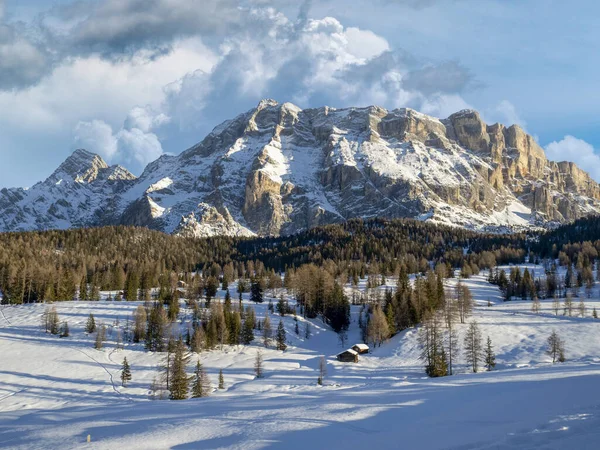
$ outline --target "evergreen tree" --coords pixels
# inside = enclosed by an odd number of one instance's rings
[[[473,372],[478,372],[478,368],[482,355],[482,340],[480,331],[476,321],[472,321],[465,336],[464,345],[467,363],[471,365]]]
[[[133,270],[128,270],[125,282],[124,295],[125,299],[129,301],[134,301],[138,299],[139,278],[137,273]]]
[[[145,341],[145,348],[150,351],[159,352],[164,350],[164,343],[168,321],[167,315],[161,303],[156,302],[151,309],[148,317]]]
[[[285,351],[287,347],[286,342],[286,334],[282,320],[280,320],[277,330],[276,335],[277,350]]]
[[[495,359],[495,354],[493,350],[492,343],[492,342],[489,336],[488,336],[485,350],[484,359],[485,366],[488,372],[494,369],[496,364]]]
[[[92,313],[90,313],[90,314],[87,321],[85,329],[86,333],[90,334],[95,332],[96,330],[96,326],[95,319]]]
[[[210,396],[211,390],[212,390],[210,380],[207,374],[200,361],[198,360],[194,373],[192,384],[192,398],[197,398],[206,397]]]
[[[254,338],[254,332],[253,330],[254,326],[253,322],[254,318],[247,315],[243,323],[241,335],[241,341],[243,345],[250,345]]]
[[[256,303],[262,303],[263,301],[263,290],[260,282],[261,281],[256,278],[255,277],[252,281],[251,288],[251,296],[250,300]]]
[[[279,316],[283,316],[286,314],[288,307],[287,303],[285,300],[283,295],[281,295],[278,301],[276,310],[281,315]]]
[[[122,386],[125,387],[131,381],[132,377],[130,366],[126,358],[126,356],[123,361],[122,366],[121,376]]]
[[[186,365],[190,357],[186,353],[185,345],[182,340],[178,340],[175,346],[175,350],[170,370],[170,384],[169,388],[170,392],[170,398],[173,400],[185,400],[188,396],[188,377],[186,371]]]

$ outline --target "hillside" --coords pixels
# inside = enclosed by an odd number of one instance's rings
[[[119,166],[108,166],[100,157],[79,149],[46,180],[28,189],[3,189],[0,193],[0,231],[20,231],[110,225],[135,225],[192,237],[274,235],[285,235],[319,226],[359,218],[414,218],[477,229],[504,231],[566,222],[600,212],[600,186],[573,163],[548,161],[538,144],[518,126],[486,125],[476,111],[464,110],[442,120],[407,109],[388,110],[378,107],[336,109],[328,107],[303,110],[292,104],[264,100],[255,108],[219,125],[201,142],[177,156],[163,156],[148,165],[138,178]]]
[[[298,318],[301,325],[308,321],[313,325],[310,339],[295,335],[292,315],[284,318],[290,347],[284,352],[263,348],[265,378],[254,379],[253,364],[259,341],[249,346],[234,346],[199,354],[216,390],[218,370],[224,371],[226,389],[214,391],[211,397],[178,402],[148,399],[149,386],[164,355],[144,352],[141,344],[125,344],[123,351],[115,348],[117,329],[123,328],[138,302],[63,302],[56,304],[59,316],[70,321],[71,337],[62,339],[44,333],[38,327],[45,304],[3,307],[0,314],[0,350],[3,362],[0,371],[0,441],[3,447],[16,449],[79,448],[325,448],[344,441],[344,448],[396,448],[401,445],[416,449],[479,448],[521,449],[526,448],[596,448],[600,401],[593,394],[600,379],[600,353],[596,345],[600,323],[592,318],[555,316],[549,300],[543,301],[540,315],[530,312],[530,302],[502,302],[497,288],[487,283],[485,273],[466,281],[472,290],[477,304],[471,320],[478,320],[484,336],[490,336],[496,349],[497,365],[495,371],[471,374],[461,354],[455,376],[433,379],[424,377],[416,328],[402,332],[355,364],[337,362],[333,356],[342,349],[334,332],[318,320]],[[93,349],[93,338],[82,330],[90,312],[113,329],[103,350]],[[546,340],[552,329],[558,330],[566,344],[567,363],[553,365],[545,353]],[[133,379],[128,387],[119,386],[120,367],[124,356],[131,362]],[[319,356],[327,358],[328,372],[323,387],[316,385]],[[349,342],[358,340],[357,307],[352,308]],[[597,284],[592,299],[585,299],[588,311],[600,304]],[[268,314],[266,303],[255,306],[259,319]],[[468,325],[458,325],[461,341]],[[84,444],[89,434],[92,444]],[[528,266],[540,272],[542,267]],[[271,315],[274,324],[279,316]]]

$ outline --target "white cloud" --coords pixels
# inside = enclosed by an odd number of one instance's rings
[[[101,156],[107,161],[111,161],[117,152],[117,140],[113,135],[111,126],[100,120],[95,120],[88,122],[79,122],[75,128],[74,132],[75,136],[74,140],[76,147],[85,149]]]
[[[600,182],[600,156],[595,151],[592,145],[583,140],[567,135],[561,141],[557,141],[552,142],[545,147],[546,154],[549,159],[555,161],[571,161],[575,163],[582,169],[589,173],[596,181]]]
[[[118,151],[119,161],[123,163],[127,166],[142,167],[155,160],[163,154],[162,146],[156,135],[152,133],[146,133],[138,128],[134,128],[129,130],[125,129],[121,130],[117,135],[118,143]]]
[[[86,122],[80,121],[74,129],[74,140],[75,146],[99,154],[109,163],[118,163],[134,170],[141,169],[162,155],[163,151],[162,146],[156,134],[150,132],[153,128],[168,122],[168,118],[163,114],[153,113],[152,108],[148,107],[136,107],[132,109],[123,126],[118,132],[114,133],[112,127],[103,121],[97,120]]]
[[[521,118],[514,104],[507,100],[503,100],[494,107],[483,111],[483,115],[488,122],[491,123],[497,122],[509,126],[514,124],[518,125],[525,130],[527,129],[527,124],[525,120]]]

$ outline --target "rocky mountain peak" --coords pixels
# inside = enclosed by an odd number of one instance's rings
[[[54,184],[63,182],[67,183],[72,182],[90,183],[96,179],[100,170],[109,168],[108,164],[98,155],[90,152],[84,149],[76,149],[45,182]]]
[[[0,190],[0,230],[42,229],[115,224],[138,225],[189,236],[231,235],[236,236],[289,234],[315,226],[344,221],[356,217],[411,217],[473,228],[529,227],[568,221],[600,211],[600,186],[573,163],[548,161],[542,148],[521,127],[485,123],[478,112],[466,109],[441,120],[408,108],[389,110],[378,106],[342,108],[323,107],[304,110],[290,103],[280,103],[266,99],[253,108],[216,127],[204,140],[177,156],[164,156],[149,164],[138,179],[121,166],[109,166],[98,156],[84,150],[76,150],[46,182],[29,189]]]

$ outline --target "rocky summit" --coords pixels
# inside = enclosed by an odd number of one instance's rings
[[[387,110],[379,107],[333,109],[329,107],[303,110],[293,104],[264,100],[255,108],[215,128],[203,141],[177,156],[164,156],[148,165],[139,178],[119,166],[108,166],[99,156],[78,149],[48,179],[28,189],[17,188],[0,190],[0,231],[18,231],[122,224],[144,226],[168,232],[201,237],[216,235],[244,236],[289,234],[315,226],[339,222],[353,218],[383,217],[387,218],[410,217],[478,229],[505,230],[566,222],[600,212],[600,187],[587,173],[571,162],[550,162],[534,139],[517,126],[487,125],[476,111],[464,110],[442,120],[408,109]]]

